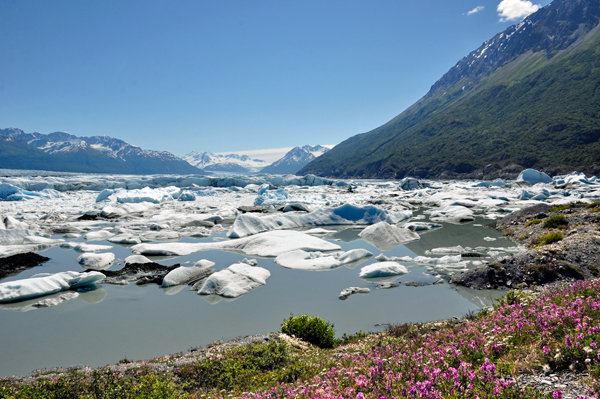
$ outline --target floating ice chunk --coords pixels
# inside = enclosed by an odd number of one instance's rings
[[[27,223],[19,221],[13,217],[11,216],[6,216],[4,222],[6,229],[17,229],[24,230],[29,229],[29,225]]]
[[[177,199],[181,192],[180,188],[169,186],[169,187],[153,189],[148,187],[120,192],[117,193],[117,202],[122,203],[135,203],[144,202],[159,203],[170,200]]]
[[[63,235],[63,238],[68,239],[76,239],[80,237],[82,235],[80,234],[72,233],[68,233]]]
[[[75,250],[75,251],[83,253],[90,252],[99,252],[108,250],[114,248],[111,246],[102,245],[86,244],[82,244],[84,243],[76,245],[73,249]]]
[[[526,169],[521,172],[517,178],[517,181],[525,181],[533,185],[540,183],[551,183],[553,180],[546,174],[533,169]]]
[[[211,267],[215,265],[215,262],[209,261],[211,260],[202,259],[196,262],[195,261],[194,267],[203,268],[207,268]],[[258,261],[254,260],[254,264],[250,264],[248,260],[244,258],[243,262],[241,263],[246,263],[252,266],[256,266]]]
[[[109,189],[104,189],[96,198],[96,202],[100,202],[109,199],[110,196],[115,193],[115,190]]]
[[[112,253],[104,253],[100,254],[92,253],[84,253],[77,258],[77,262],[83,267],[87,269],[98,270],[107,270],[114,262],[116,256]]]
[[[382,277],[399,276],[404,275],[408,273],[407,267],[395,262],[381,262],[365,266],[361,270],[359,277],[364,278],[375,278]]]
[[[164,231],[159,231],[149,232],[142,234],[141,237],[143,241],[151,242],[156,241],[177,241],[181,239],[181,235],[174,231],[166,231],[162,230]]]
[[[75,272],[62,272],[54,274],[38,274],[26,279],[0,283],[0,302],[7,302],[36,297],[73,288],[91,285],[104,279],[105,277],[102,273],[96,272],[79,273]]]
[[[196,195],[194,192],[188,191],[187,190],[180,193],[178,200],[181,201],[195,201],[196,199]]]
[[[486,241],[490,242],[492,241],[496,241],[496,238],[494,238],[486,236],[487,237],[482,238]]]
[[[367,294],[371,293],[369,288],[349,287],[349,288],[343,290],[338,297],[341,300],[345,300],[351,296],[351,295],[358,294]]]
[[[80,244],[76,242],[66,242],[61,244],[60,243],[60,248],[67,250],[72,250]]]
[[[379,262],[385,262],[389,261],[400,262],[412,262],[422,264],[448,264],[457,263],[462,261],[461,255],[448,255],[438,258],[434,258],[422,256],[418,256],[413,258],[408,256],[400,257],[388,257],[380,253],[375,259]]]
[[[430,254],[428,253],[435,254],[461,254],[467,252],[467,250],[458,244],[457,246],[451,247],[444,247],[434,248],[429,251],[426,251],[426,254]]]
[[[379,222],[364,229],[359,235],[363,239],[373,245],[380,250],[385,251],[390,250],[399,245],[409,242],[419,240],[420,236],[416,233],[406,228],[400,228],[393,226],[386,222]]]
[[[28,191],[21,188],[7,183],[2,183],[4,184],[0,184],[0,201],[19,201],[24,200],[47,199],[57,198],[60,197],[60,193],[58,191],[51,189],[44,189],[38,192]]]
[[[301,250],[297,250],[284,253],[275,258],[275,263],[283,267],[292,269],[317,271],[330,270],[345,266],[352,268],[365,261],[372,256],[372,253],[363,249],[354,249],[347,252],[326,253],[318,252],[308,252]]]
[[[179,285],[186,285],[193,282],[207,277],[214,273],[214,270],[209,268],[216,263],[205,260],[200,267],[195,265],[191,267],[187,267],[181,266],[169,272],[164,278],[162,283],[162,287],[169,287]]]
[[[306,234],[319,235],[324,235],[338,232],[335,230],[329,230],[321,228],[316,228],[308,230],[302,232]]]
[[[382,282],[377,284],[376,289],[388,289],[395,288],[401,286],[397,283],[393,282]]]
[[[108,241],[115,244],[133,245],[142,243],[144,240],[143,241],[141,237],[135,235],[127,234],[120,234],[122,235],[118,235],[108,238]]]
[[[452,205],[439,209],[431,210],[426,212],[430,214],[430,220],[437,222],[446,222],[456,224],[458,224],[475,220],[472,210],[460,205]]]
[[[118,218],[126,216],[128,212],[124,209],[121,207],[111,206],[107,206],[102,209],[102,210],[100,214],[102,217],[111,219],[112,218]]]
[[[84,240],[89,241],[96,241],[105,240],[110,237],[114,236],[114,234],[108,231],[104,230],[100,230],[98,231],[92,231],[87,233],[83,236]]]
[[[49,298],[41,300],[37,302],[32,305],[34,307],[41,308],[54,307],[60,304],[69,300],[77,298],[80,294],[76,292],[67,292],[54,298]]]
[[[286,190],[282,188],[272,191],[268,191],[264,189],[267,185],[263,185],[259,190],[258,195],[254,202],[254,205],[283,205],[288,198],[288,194]]]
[[[412,190],[422,189],[424,187],[422,183],[417,179],[409,177],[406,177],[400,181],[399,189],[407,191]]]
[[[153,263],[151,260],[146,257],[142,255],[132,255],[126,258],[125,258],[124,262],[126,265],[129,264],[138,264]]]
[[[295,211],[310,212],[310,209],[305,205],[301,203],[292,203],[284,206],[283,212],[291,212]]]
[[[409,222],[403,225],[403,227],[414,231],[425,231],[440,228],[444,227],[443,226],[442,224],[426,222]]]
[[[195,252],[209,250],[218,250],[243,253],[247,255],[267,257],[275,257],[283,253],[299,249],[310,251],[330,251],[342,249],[341,247],[319,238],[295,231],[270,231],[239,239],[215,242],[195,243],[173,243],[151,244],[137,244],[130,249],[136,254],[172,256],[183,256],[191,254]]]
[[[412,216],[412,211],[391,211],[385,210],[372,206],[367,206],[361,207],[349,204],[346,204],[336,208],[323,208],[307,214],[292,213],[282,214],[275,214],[259,216],[248,213],[238,216],[228,233],[228,237],[233,238],[245,237],[250,235],[272,230],[291,229],[312,226],[341,225],[369,225],[383,221],[394,224],[407,219]]]
[[[206,280],[202,287],[198,292],[201,295],[217,295],[225,297],[236,298],[245,294],[254,289],[266,284],[266,280],[270,277],[270,272],[263,268],[257,267],[253,267],[243,263],[236,263],[227,268],[213,274]]]

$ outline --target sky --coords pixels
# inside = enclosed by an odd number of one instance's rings
[[[367,132],[387,122],[422,97],[439,78],[463,57],[487,40],[551,1],[501,0],[254,0],[138,0],[122,1],[4,0],[0,2],[0,128],[16,127],[28,132],[49,133],[62,130],[78,136],[110,135],[147,149],[168,151],[180,157],[193,150],[219,153],[288,148],[299,145],[336,144],[356,134]]]

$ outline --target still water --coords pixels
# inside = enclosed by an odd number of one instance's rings
[[[491,291],[476,291],[452,286],[448,284],[413,287],[406,286],[385,290],[375,290],[376,284],[358,278],[361,267],[376,262],[373,258],[353,269],[342,267],[331,271],[316,272],[285,269],[275,264],[273,259],[258,259],[258,265],[272,272],[267,284],[237,299],[211,304],[188,288],[165,290],[156,285],[136,286],[121,286],[102,284],[95,290],[52,308],[35,309],[29,306],[40,299],[0,305],[0,324],[2,328],[2,342],[0,346],[0,376],[25,375],[36,369],[82,364],[94,367],[114,363],[125,358],[139,360],[183,351],[219,340],[227,341],[240,336],[277,331],[282,320],[293,314],[317,315],[334,324],[337,336],[362,331],[381,331],[386,323],[422,322],[461,316],[490,304],[503,293]],[[494,230],[483,226],[490,221],[477,220],[474,224],[456,225],[446,224],[440,229],[422,234],[420,240],[383,253],[388,256],[418,256],[433,248],[460,245],[464,246],[506,247],[514,245]],[[53,248],[41,253],[52,260],[43,265],[8,278],[3,281],[26,278],[38,273],[52,273],[69,270],[82,271],[76,260],[79,254],[71,250]],[[244,255],[215,251],[206,251],[179,258],[154,260],[164,265],[183,264],[189,266],[202,258],[216,262],[215,269],[219,270],[243,259]],[[345,251],[355,248],[364,248],[377,255],[383,252],[359,238],[360,229],[344,228],[332,238]],[[438,280],[423,267],[406,264],[410,272],[396,282],[432,282]],[[372,289],[369,295],[355,295],[344,301],[338,299],[339,292],[348,287],[366,287]],[[132,254],[128,248],[96,240],[93,244],[113,245],[112,251],[120,261]],[[184,239],[184,242],[208,241],[212,238],[202,240]],[[485,241],[484,237],[495,237],[497,241]],[[115,263],[110,270],[121,268]]]

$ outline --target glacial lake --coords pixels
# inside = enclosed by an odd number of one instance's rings
[[[268,269],[272,274],[265,285],[235,300],[224,300],[212,305],[187,287],[165,290],[154,284],[145,286],[100,284],[96,290],[84,293],[55,307],[38,309],[28,306],[40,299],[0,305],[0,321],[3,341],[0,347],[0,376],[25,375],[37,369],[75,365],[101,366],[118,362],[122,359],[139,360],[185,351],[219,340],[227,341],[242,336],[277,331],[281,322],[291,314],[317,315],[334,324],[337,336],[358,332],[381,331],[389,324],[421,322],[458,317],[492,304],[494,299],[503,296],[502,291],[478,291],[451,286],[447,283],[415,287],[401,285],[397,288],[377,290],[374,282],[362,280],[358,277],[361,267],[376,262],[374,257],[352,269],[344,267],[329,271],[315,272],[286,269],[276,265],[272,259],[257,258],[258,266]],[[423,256],[428,249],[460,245],[466,247],[513,247],[512,243],[487,225],[491,220],[479,218],[474,222],[460,225],[444,223],[443,228],[421,234],[421,239],[382,253],[388,256]],[[43,265],[2,280],[7,281],[27,278],[38,273],[54,273],[68,270],[83,271],[76,260],[80,253],[55,247],[39,253],[52,259]],[[218,251],[206,251],[175,258],[151,258],[158,263],[169,266],[178,263],[189,266],[202,258],[216,262],[215,269],[220,270],[248,256]],[[330,240],[341,246],[344,251],[356,248],[366,248],[376,256],[383,252],[358,237],[359,229],[344,227]],[[410,272],[395,281],[429,283],[439,279],[424,267],[402,262]],[[117,260],[110,270],[118,270],[123,259],[131,255],[130,248],[95,240],[93,244],[111,245]],[[338,299],[339,292],[349,287],[371,288],[371,293],[354,295],[346,300]],[[210,241],[225,237],[224,233],[215,234],[211,238],[199,240],[184,238],[182,242]]]

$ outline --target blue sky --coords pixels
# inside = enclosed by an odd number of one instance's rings
[[[538,6],[546,6],[551,1],[497,0],[367,0],[187,1],[167,0],[120,1],[4,0],[0,4],[0,128],[17,127],[25,131],[45,133],[64,131],[80,136],[109,135],[149,149],[169,151],[180,156],[192,151],[230,152],[313,144],[334,144],[382,125],[423,96],[434,82],[462,58],[492,36],[519,21]]]

